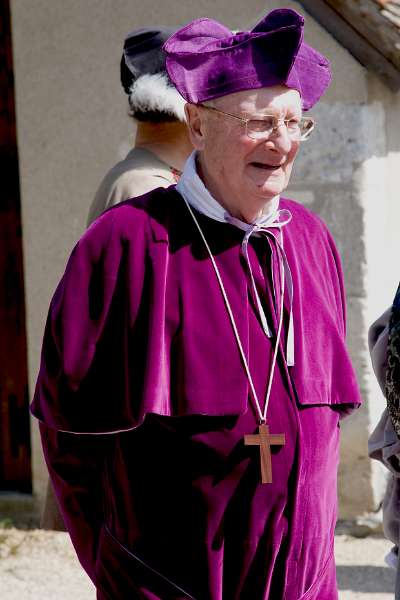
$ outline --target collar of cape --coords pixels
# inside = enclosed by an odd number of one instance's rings
[[[232,224],[246,232],[254,229],[270,227],[274,223],[279,222],[279,217],[283,217],[282,225],[287,215],[282,213],[279,209],[279,205],[280,199],[279,195],[273,198],[260,216],[253,223],[248,223],[237,218],[230,214],[211,194],[208,190],[198,174],[196,163],[197,154],[194,150],[187,160],[181,177],[176,187],[177,190],[192,207],[199,212],[212,219],[220,222]]]

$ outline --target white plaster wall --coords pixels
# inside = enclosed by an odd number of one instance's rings
[[[317,118],[317,131],[308,144],[303,147],[295,167],[289,192],[324,218],[334,235],[343,259],[348,303],[348,344],[356,368],[365,405],[342,423],[341,465],[339,475],[340,514],[342,518],[352,518],[362,513],[376,510],[381,500],[385,485],[384,471],[378,463],[372,462],[367,458],[367,438],[379,418],[385,403],[371,368],[367,343],[368,327],[391,302],[400,277],[395,258],[400,256],[400,238],[399,234],[400,206],[397,176],[400,171],[400,94],[392,94],[375,76],[370,74],[353,59],[349,53],[312,19],[308,19],[305,38],[331,59],[334,81],[321,103],[312,112]],[[270,2],[268,6],[290,6],[307,15],[298,2]]]
[[[24,237],[30,384],[32,391],[38,367],[40,345],[48,304],[72,246],[83,230],[89,205],[100,179],[130,142],[131,123],[126,116],[126,100],[119,83],[119,63],[123,39],[129,30],[148,24],[178,25],[200,16],[214,17],[237,29],[247,28],[268,10],[280,6],[290,6],[306,14],[297,2],[201,0],[170,0],[166,5],[153,0],[143,3],[138,0],[35,1],[34,6],[27,0],[12,0],[12,13]],[[372,77],[317,23],[308,17],[305,38],[329,57],[332,63],[334,81],[323,101],[312,111],[318,122],[316,133],[303,147],[294,170],[291,188],[292,196],[306,203],[327,221],[333,232],[344,260],[349,306],[349,343],[367,405],[343,424],[342,466],[340,476],[341,515],[349,517],[373,508],[376,502],[371,481],[372,466],[366,456],[366,441],[369,430],[381,407],[381,399],[375,390],[367,355],[366,340],[367,325],[392,298],[396,277],[389,265],[396,247],[396,224],[399,216],[395,172],[399,173],[400,132],[395,134],[398,115],[398,100]],[[33,423],[33,463],[35,491],[41,497],[45,475],[36,430]],[[374,199],[377,194],[389,199],[380,212]],[[376,234],[374,226],[378,221],[382,229]]]

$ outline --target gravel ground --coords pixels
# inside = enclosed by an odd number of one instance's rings
[[[95,593],[92,585],[78,564],[67,534],[35,530],[10,529],[0,529],[0,600],[95,600]],[[393,600],[394,571],[385,566],[384,556],[390,548],[390,543],[378,536],[373,536],[363,539],[357,539],[344,534],[336,536],[336,555],[340,596],[340,600]]]

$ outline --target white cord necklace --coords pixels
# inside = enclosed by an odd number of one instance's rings
[[[280,262],[281,268],[280,270],[281,282],[280,289],[281,291],[279,317],[279,322],[270,374],[267,389],[265,401],[264,410],[262,410],[255,387],[246,356],[241,341],[234,315],[217,265],[213,255],[203,232],[189,203],[185,200],[188,209],[201,236],[210,257],[224,300],[230,319],[237,343],[243,364],[249,383],[253,400],[258,414],[260,424],[265,424],[267,420],[266,416],[271,393],[273,378],[275,370],[279,345],[283,324],[284,290],[285,288],[284,283],[285,271],[281,260]]]
[[[224,300],[230,319],[246,374],[250,385],[252,399],[258,414],[259,420],[258,433],[249,434],[244,436],[244,444],[250,446],[259,445],[260,457],[261,479],[262,483],[272,483],[272,468],[271,445],[285,446],[285,434],[270,434],[266,416],[272,388],[273,379],[275,371],[280,340],[283,324],[285,281],[285,271],[284,262],[281,255],[280,260],[280,303],[279,322],[270,374],[267,389],[265,401],[264,410],[262,410],[255,387],[247,359],[245,355],[234,316],[232,310],[218,267],[204,234],[187,200],[184,198],[187,207],[199,232],[207,250],[213,266]],[[280,229],[281,237],[281,247],[283,247],[283,233]]]

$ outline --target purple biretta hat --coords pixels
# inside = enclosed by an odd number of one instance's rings
[[[182,96],[190,103],[199,103],[243,90],[282,85],[298,90],[301,96],[304,111],[309,109],[320,99],[332,80],[329,62],[326,58],[303,41],[304,18],[292,9],[276,9],[267,14],[251,31],[234,33],[217,21],[205,18],[195,20],[173,34],[163,46],[167,56],[166,67],[170,78]]]

